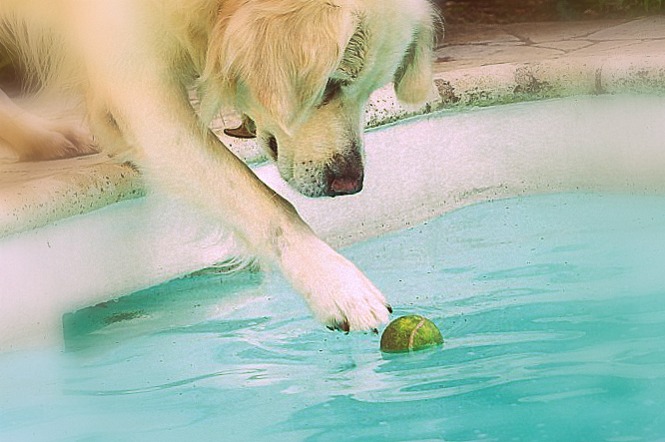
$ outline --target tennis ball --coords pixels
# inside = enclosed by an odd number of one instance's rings
[[[398,318],[391,322],[384,331],[382,335],[380,345],[381,351],[388,353],[394,353],[416,351],[443,344],[443,338],[439,330],[435,324],[426,318],[418,315],[410,315]]]

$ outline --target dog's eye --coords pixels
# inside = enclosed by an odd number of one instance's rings
[[[342,90],[343,82],[339,80],[334,79],[330,79],[328,82],[323,95],[322,100],[319,106],[323,106],[327,104],[335,98],[340,94]]]

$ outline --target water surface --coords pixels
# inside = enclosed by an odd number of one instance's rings
[[[0,355],[0,441],[95,441],[332,440],[600,440],[617,441],[665,439],[665,199],[652,197],[629,198],[592,195],[553,195],[493,202],[465,208],[420,226],[357,245],[342,251],[362,268],[388,296],[398,314],[422,314],[440,326],[446,342],[443,350],[385,358],[379,351],[379,337],[369,334],[345,335],[329,332],[310,318],[307,308],[278,275],[242,274],[232,276],[210,273],[174,282],[67,317],[69,351],[61,356],[46,352]]]

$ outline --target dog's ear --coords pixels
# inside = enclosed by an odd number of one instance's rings
[[[352,20],[348,20],[349,12],[332,1],[290,0],[273,0],[269,2],[249,2],[237,0],[224,2],[215,26],[208,51],[206,66],[202,80],[204,88],[209,92],[223,99],[229,104],[241,108],[256,105],[287,132],[320,97],[330,77],[340,62],[344,49],[354,30]],[[226,7],[235,3],[238,7]]]
[[[435,21],[434,14],[430,14],[427,19],[422,20],[414,30],[412,40],[405,54],[403,59],[394,76],[395,91],[399,100],[407,104],[417,104],[426,100],[432,91],[433,71],[433,50],[436,40]]]

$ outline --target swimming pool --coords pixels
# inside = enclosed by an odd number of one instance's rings
[[[292,201],[319,234],[342,251],[368,273],[400,314],[421,314],[435,320],[446,338],[445,350],[387,358],[378,351],[379,336],[332,334],[311,319],[305,305],[276,274],[247,272],[225,275],[207,271],[113,301],[108,300],[196,271],[233,256],[235,244],[220,227],[176,202],[153,196],[125,202],[0,241],[0,268],[9,269],[0,280],[0,348],[57,337],[64,322],[66,354],[56,348],[0,354],[0,441],[263,440],[549,440],[655,440],[665,435],[659,399],[663,392],[662,314],[665,214],[664,98],[622,96],[573,98],[440,113],[372,131],[367,136],[367,182],[362,194],[331,200],[310,200],[297,195],[280,181],[272,166],[257,167],[259,176]]]
[[[564,99],[441,112],[370,131],[366,137],[366,178],[364,191],[355,196],[331,199],[308,199],[289,188],[279,177],[273,165],[259,165],[255,170],[260,177],[293,203],[316,232],[336,248],[410,226],[472,203],[522,195],[578,191],[627,191],[634,194],[659,193],[665,188],[665,149],[661,148],[665,133],[665,99],[661,96],[627,96],[581,96]],[[61,220],[39,229],[0,239],[0,268],[9,270],[0,279],[0,350],[59,341],[62,314],[168,281],[237,256],[233,239],[216,223],[180,203],[152,195],[109,206],[85,215]]]
[[[430,317],[442,330],[446,341],[444,350],[386,357],[379,352],[377,335],[330,333],[311,319],[306,307],[279,276],[246,272],[238,275],[200,274],[67,316],[68,353],[56,354],[46,351],[0,356],[0,441],[301,440],[653,440],[665,437],[662,400],[665,390],[665,302],[664,248],[665,244],[665,198],[657,196],[626,197],[595,194],[560,194],[497,201],[470,206],[408,229],[348,247],[342,251],[363,269],[389,297],[398,315],[416,313]]]

